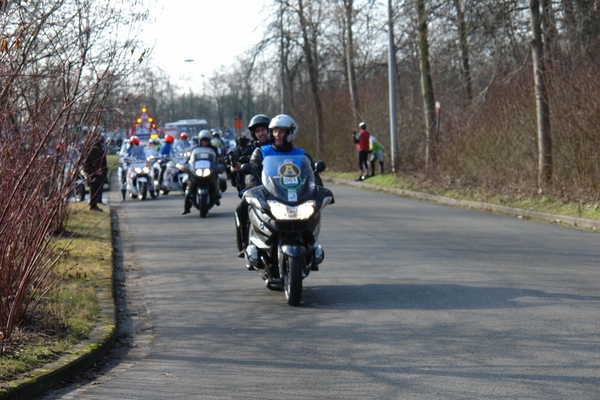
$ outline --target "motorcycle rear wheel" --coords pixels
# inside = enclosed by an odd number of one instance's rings
[[[285,273],[284,290],[288,305],[293,306],[298,306],[301,300],[302,294],[302,274],[304,267],[303,259],[288,257],[286,255],[285,260],[287,260],[287,267]]]

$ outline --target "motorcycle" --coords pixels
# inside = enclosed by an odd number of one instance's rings
[[[149,161],[141,159],[124,159],[123,162],[125,171],[121,189],[122,195],[122,200],[125,200],[127,192],[129,192],[131,198],[137,198],[140,200],[146,200],[148,192],[152,198],[156,198],[158,195],[158,189],[155,187],[153,179],[151,179],[151,172],[149,164]]]
[[[321,161],[312,166],[308,158],[302,154],[293,156],[270,156],[263,159],[262,185],[246,190],[243,196],[249,205],[249,243],[246,249],[247,268],[256,270],[270,290],[284,290],[288,305],[296,306],[300,303],[302,295],[302,281],[313,271],[318,270],[318,265],[324,260],[324,251],[318,240],[321,212],[327,205],[335,203],[331,190],[315,185],[313,167],[317,173],[325,170],[325,163]],[[242,171],[246,174],[254,172],[250,164],[242,164]]]
[[[162,157],[150,156],[150,162],[152,166],[152,175],[154,184],[162,195],[167,195],[172,191],[178,190],[183,194],[185,194],[185,189],[183,189],[181,184],[183,179],[180,173],[180,166],[184,161],[184,157],[176,157],[172,159],[168,157]]]
[[[219,173],[224,172],[224,165],[216,162],[216,154],[210,147],[196,147],[191,153],[189,163],[187,166],[187,180],[182,184],[186,187],[186,191],[190,191],[188,182],[192,181],[197,184],[197,190],[191,197],[192,201],[192,205],[200,211],[200,217],[205,218],[209,210],[215,205],[219,195],[217,192],[218,188]]]

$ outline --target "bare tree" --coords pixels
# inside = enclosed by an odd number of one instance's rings
[[[540,5],[539,0],[530,0],[529,4],[531,15],[531,30],[532,34],[531,47],[532,52],[535,84],[536,111],[537,119],[538,157],[538,184],[540,188],[548,187],[552,179],[552,151],[551,136],[550,113],[548,91],[546,81],[546,73],[541,25]]]
[[[421,88],[423,99],[423,105],[426,145],[426,153],[425,157],[426,163],[426,168],[429,168],[434,161],[437,141],[434,133],[435,127],[435,103],[433,85],[431,74],[431,68],[429,58],[428,23],[425,0],[416,0],[417,15],[419,58],[421,81]]]
[[[357,88],[355,66],[355,53],[353,33],[354,13],[355,13],[353,4],[353,0],[344,0],[344,5],[346,21],[346,45],[345,49],[347,64],[347,79],[348,83],[352,109],[355,123],[359,122],[360,115],[359,108],[359,102]]]
[[[468,37],[467,25],[461,3],[461,0],[454,0],[454,4],[456,10],[459,39],[460,48],[462,63],[462,72],[464,77],[467,97],[470,102],[473,97],[472,80],[469,59],[469,49],[467,37]]]
[[[319,77],[317,52],[318,28],[318,21],[313,21],[314,8],[320,5],[316,2],[310,2],[308,17],[304,6],[303,0],[298,0],[298,7],[296,11],[299,18],[302,36],[302,50],[303,48],[309,78],[311,93],[315,110],[316,122],[316,157],[319,158],[320,150],[325,144],[325,138],[323,128],[324,123],[323,112],[319,91]]]
[[[85,154],[101,129],[100,123],[110,124],[112,112],[124,100],[114,92],[126,92],[126,78],[140,62],[135,40],[128,39],[121,29],[143,19],[144,12],[135,6],[136,2],[123,1],[117,6],[107,1],[67,0],[53,2],[35,1],[2,3],[0,22],[3,34],[0,56],[0,163],[3,169],[0,184],[0,253],[4,255],[0,261],[0,329],[6,342],[25,316],[32,314],[43,297],[61,277],[54,270],[64,250],[50,247],[52,234],[64,234],[62,226],[69,213],[67,201],[75,186],[75,173],[81,168],[82,158],[77,154]]]

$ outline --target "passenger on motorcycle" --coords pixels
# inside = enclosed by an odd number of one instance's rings
[[[265,114],[257,114],[250,121],[248,127],[251,133],[254,142],[248,145],[249,148],[247,154],[252,154],[255,149],[263,145],[269,144],[268,133],[269,124],[271,120]],[[247,226],[249,217],[248,212],[248,203],[243,199],[237,207],[235,213],[237,234],[241,239],[238,248],[238,257],[243,258],[248,239],[248,235]],[[240,155],[237,162],[231,166],[232,173],[239,171],[241,164],[246,163],[250,161],[250,157]],[[238,182],[238,190],[241,195],[246,188],[245,182]],[[246,154],[246,152],[240,150],[239,154]],[[240,149],[241,147],[241,138],[240,140]],[[239,150],[237,148],[233,150]]]
[[[147,145],[144,149],[144,150],[146,157],[157,156],[158,153],[156,148],[157,146],[158,139],[150,139]]]
[[[216,155],[222,156],[226,153],[226,148],[223,141],[222,141],[220,137],[220,133],[216,130],[213,130],[212,135],[211,143],[210,144],[216,148],[220,150],[219,151]]]
[[[187,149],[191,147],[191,144],[188,139],[188,134],[184,132],[182,133],[181,133],[178,141],[174,143],[173,147],[173,151],[177,154],[183,153],[187,151]]]
[[[184,209],[181,214],[182,215],[188,214],[191,212],[192,200],[192,196],[194,196],[197,190],[197,183],[194,182],[194,180],[190,180],[187,187],[186,194],[184,202]],[[217,147],[210,145],[211,137],[209,130],[203,130],[198,135],[199,147],[208,147],[212,149],[217,156],[217,162],[223,162],[222,157],[219,153]],[[221,195],[218,189],[218,180],[214,180],[212,184],[213,187],[211,188],[212,192],[216,194],[215,204],[220,206],[220,199]],[[189,159],[187,159],[185,164],[189,164]]]

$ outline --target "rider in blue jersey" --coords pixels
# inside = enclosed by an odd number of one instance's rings
[[[293,146],[293,141],[297,135],[298,128],[293,118],[284,114],[280,114],[272,119],[269,125],[269,139],[272,143],[256,148],[253,152],[249,163],[252,165],[255,173],[247,175],[246,180],[246,187],[250,188],[261,184],[260,179],[262,171],[262,162],[264,158],[273,155],[306,155],[310,161],[311,165],[314,165],[314,161],[311,156],[302,149]],[[318,172],[315,172],[315,183],[320,186],[324,186]]]

